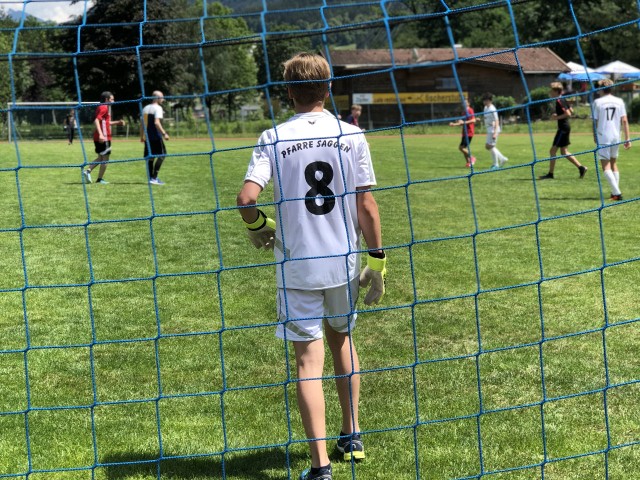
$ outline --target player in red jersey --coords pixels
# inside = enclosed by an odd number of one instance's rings
[[[462,126],[462,136],[459,149],[463,154],[466,162],[466,167],[471,167],[471,165],[475,164],[476,158],[470,154],[470,144],[474,136],[476,119],[474,110],[469,105],[467,100],[465,99],[463,103],[464,109],[464,119],[460,119],[455,122],[450,122],[449,126]]]
[[[96,166],[100,165],[99,176],[96,183],[101,184],[106,184],[110,183],[104,180],[104,176],[111,151],[111,141],[112,137],[111,130],[111,125],[126,125],[125,120],[111,121],[110,103],[114,102],[114,97],[111,92],[106,91],[101,94],[100,103],[96,109],[94,120],[95,129],[93,135],[95,151],[98,156],[83,172],[86,178],[88,183],[92,183],[91,172]]]

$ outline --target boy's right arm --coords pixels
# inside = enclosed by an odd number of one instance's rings
[[[237,197],[237,206],[240,207],[239,211],[246,227],[249,238],[256,248],[264,247],[266,249],[273,250],[275,242],[275,221],[267,216],[255,206],[259,195],[262,191],[262,187],[253,181],[247,180]]]

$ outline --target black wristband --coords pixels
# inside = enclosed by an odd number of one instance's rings
[[[383,250],[379,249],[381,250],[375,251],[369,251],[369,255],[372,257],[379,259],[384,259],[386,256]]]
[[[258,218],[247,226],[248,230],[252,231],[256,231],[261,229],[265,226],[267,221],[267,217],[266,216],[262,210],[258,209]],[[254,225],[260,221],[258,220],[262,220],[262,221],[259,226],[255,227]]]

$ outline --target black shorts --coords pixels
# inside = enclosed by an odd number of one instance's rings
[[[554,138],[552,146],[559,147],[566,147],[570,145],[570,130],[557,130],[556,134]]]
[[[166,150],[165,145],[162,139],[156,140],[149,140],[148,145],[145,141],[144,158],[149,156],[153,157],[162,156],[166,155]],[[149,154],[149,147],[151,152]]]
[[[105,156],[110,155],[111,151],[111,141],[102,142],[102,143],[94,140],[95,149],[95,153],[99,155]]]
[[[469,136],[463,135],[461,139],[460,146],[461,147],[465,148],[469,146],[473,138],[473,136]]]

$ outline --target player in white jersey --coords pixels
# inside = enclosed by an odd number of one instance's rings
[[[492,102],[494,96],[490,93],[485,93],[483,96],[484,112],[484,121],[487,133],[485,148],[488,150],[492,158],[492,170],[498,169],[504,165],[508,160],[497,148],[497,142],[500,131],[500,127],[498,114],[496,108]]]
[[[625,105],[622,99],[612,95],[611,90],[613,83],[610,79],[605,79],[598,82],[601,89],[601,96],[593,102],[593,116],[596,126],[595,138],[597,146],[598,155],[601,161],[604,176],[611,186],[611,200],[622,200],[622,194],[619,187],[620,176],[617,161],[620,139],[620,129],[622,124],[625,136],[624,147],[628,150],[631,146],[629,128]]]
[[[322,107],[329,91],[331,73],[327,61],[319,55],[300,53],[284,63],[284,77],[297,114],[287,121],[263,133],[255,149],[237,202],[251,240],[256,247],[275,248],[277,285],[278,337],[293,341],[297,366],[298,403],[311,452],[312,466],[301,474],[301,480],[331,480],[331,466],[326,447],[325,405],[321,381],[324,362],[323,328],[332,354],[342,415],[342,427],[337,447],[345,460],[364,458],[364,449],[359,433],[358,406],[360,385],[358,356],[351,335],[356,319],[354,309],[359,286],[371,286],[364,299],[365,304],[377,303],[384,293],[385,257],[382,245],[378,208],[370,189],[376,182],[367,142],[361,128],[340,121]],[[259,194],[271,179],[274,183],[275,223],[256,207]],[[359,274],[360,233],[368,244],[367,267]]]

